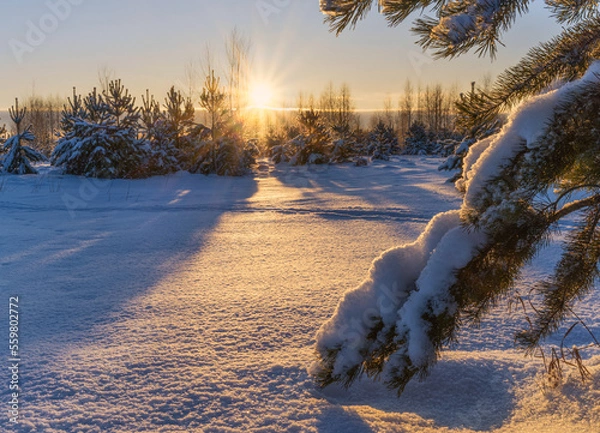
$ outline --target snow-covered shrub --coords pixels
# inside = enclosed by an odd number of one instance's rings
[[[286,139],[284,132],[280,129],[276,129],[271,126],[268,130],[265,137],[264,148],[264,152],[267,156],[271,157],[272,149],[276,147],[280,146],[285,143]]]
[[[161,110],[160,105],[147,92],[143,100],[143,105],[141,111],[141,120],[143,135],[149,148],[146,164],[147,175],[161,175],[191,168],[197,145],[208,137],[208,128],[194,122],[195,112],[192,102],[184,97],[172,86],[165,99],[164,110]]]
[[[387,125],[382,121],[379,121],[368,135],[368,142],[366,148],[367,156],[369,156],[373,159],[385,160],[385,161],[389,160],[391,155],[397,154],[400,152],[398,138],[396,131],[391,127]]]
[[[329,160],[330,163],[335,164],[340,163],[344,163],[352,161],[357,154],[357,149],[356,142],[350,138],[341,138],[333,142],[333,146]]]
[[[322,164],[327,164],[330,158],[329,153],[331,145],[330,143],[318,142],[313,137],[300,136],[286,144],[292,153],[289,162],[293,165]]]
[[[324,123],[320,112],[311,109],[306,111],[301,112],[298,116],[299,129],[293,128],[288,128],[288,138],[294,133],[297,134],[284,143],[273,147],[271,153],[271,157],[274,162],[288,162],[293,165],[320,164],[326,164],[332,162],[345,162],[352,152],[352,144],[343,137],[340,137],[334,144],[333,133]]]
[[[288,162],[292,159],[293,153],[294,148],[289,143],[286,143],[273,146],[270,151],[270,158],[272,162],[276,164]]]
[[[265,142],[262,154],[268,157],[275,163],[288,162],[291,155],[288,154],[290,149],[286,144],[301,134],[301,130],[298,124],[290,124],[277,129],[273,127],[270,127],[265,138]]]
[[[215,140],[206,140],[200,143],[197,150],[195,161],[190,170],[191,173],[210,174],[215,174],[223,176],[241,176],[249,173],[252,167],[256,162],[256,158],[259,152],[255,141],[244,142],[239,136],[233,134],[220,137]]]
[[[274,128],[270,128],[265,138],[265,154],[276,164],[289,161],[291,155],[289,155],[289,149],[286,145],[286,143],[290,138],[286,137],[285,131],[280,130],[275,130]]]
[[[330,134],[323,122],[319,113],[311,109],[300,114],[299,121],[304,132],[288,143],[291,149],[293,155],[290,159],[291,165],[321,164],[325,164],[329,163],[333,146]]]
[[[132,135],[130,131],[122,129],[113,124],[100,124],[84,120],[79,120],[75,123],[73,131],[60,138],[53,154],[53,164],[58,167],[63,167],[66,174],[80,175],[101,178],[127,178],[140,177],[144,171],[143,167],[145,158],[149,149],[143,146],[144,142],[138,139],[136,135]]]
[[[331,133],[321,120],[321,114],[313,109],[298,114],[298,121],[300,128],[288,127],[286,135],[280,134],[271,136],[269,154],[271,160],[276,164],[286,162],[293,165],[324,164],[332,162],[346,162],[353,152],[352,144],[341,138],[334,142]]]
[[[32,165],[32,163],[46,161],[46,157],[29,146],[23,144],[23,142],[34,143],[35,137],[29,128],[22,133],[17,134],[9,138],[2,146],[5,154],[0,161],[2,166],[2,171],[7,173],[16,174],[36,174],[37,170]]]
[[[405,145],[402,153],[408,155],[434,156],[447,157],[452,154],[459,146],[463,138],[463,136],[455,132],[443,129],[436,131],[429,129],[421,122],[414,122],[411,126],[405,139]]]
[[[414,122],[409,128],[402,153],[406,155],[417,155],[422,156],[431,155],[434,153],[432,143],[432,137],[428,132],[425,125],[420,122]]]
[[[463,141],[463,137],[441,137],[436,140],[437,148],[435,151],[435,155],[440,157],[447,158],[455,153],[460,146]]]
[[[354,166],[359,167],[363,167],[368,166],[370,162],[370,158],[363,156],[358,156],[353,159]]]
[[[25,108],[19,108],[18,99],[15,105],[9,111],[10,116],[16,126],[18,132],[1,145],[3,155],[0,160],[2,171],[6,173],[23,175],[24,174],[36,174],[37,170],[32,165],[32,163],[46,161],[45,156],[35,150],[31,147],[23,144],[24,142],[31,143],[35,142],[35,137],[29,126],[21,133],[23,120],[27,112]],[[2,127],[0,132],[5,133],[4,127]]]
[[[107,91],[100,95],[95,89],[85,98],[75,95],[69,99],[69,106],[63,110],[61,123],[63,130],[52,156],[52,162],[55,166],[64,168],[65,173],[90,177],[107,178],[132,178],[145,176],[145,162],[149,149],[144,140],[139,137],[139,111],[135,106],[135,100],[121,84],[120,79],[111,82]]]
[[[172,173],[183,169],[183,162],[184,157],[181,151],[176,147],[175,142],[170,133],[170,129],[163,118],[158,118],[149,128],[145,126],[145,138],[147,146],[147,152],[145,164],[145,170],[148,175],[163,175]]]

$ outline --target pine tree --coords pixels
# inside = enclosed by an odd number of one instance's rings
[[[215,76],[214,69],[206,79],[200,99],[200,104],[206,111],[210,120],[211,137],[214,142],[219,137],[226,122],[227,113],[226,104],[227,94],[220,88],[220,79]]]
[[[148,174],[155,175],[162,175],[172,173],[180,169],[182,157],[180,152],[175,145],[176,137],[171,133],[171,129],[167,123],[165,116],[162,112],[159,104],[147,90],[145,96],[142,96],[142,106],[140,112],[140,116],[143,134],[149,148],[147,160],[147,168]]]
[[[47,161],[44,156],[29,146],[23,144],[23,142],[33,143],[36,139],[30,127],[23,129],[22,124],[27,112],[26,108],[19,108],[19,102],[16,98],[14,106],[10,108],[9,114],[16,127],[16,134],[11,137],[4,143],[2,148],[5,155],[2,160],[2,171],[12,174],[37,174],[37,170],[32,167],[32,163]],[[4,126],[2,127],[0,132],[5,132]]]
[[[346,134],[345,138],[340,138],[334,141],[333,140],[329,162],[330,164],[344,163],[348,162],[353,161],[357,154],[357,147],[356,143],[354,139],[350,134]]]
[[[292,155],[290,155],[289,149],[286,145],[286,143],[289,139],[283,131],[275,130],[272,126],[268,131],[265,138],[265,150],[270,159],[276,164],[285,162],[289,162]]]
[[[244,142],[240,135],[231,132],[220,137],[215,141],[208,139],[200,142],[195,163],[190,170],[190,172],[203,174],[207,175],[212,174],[216,174],[220,176],[241,176],[249,173],[252,167],[256,162],[259,151],[254,141]]]
[[[164,110],[161,110],[160,104],[147,91],[145,96],[142,96],[141,121],[145,137],[150,147],[148,159],[148,169],[150,174],[167,174],[183,169],[190,169],[198,142],[204,138],[209,129],[195,123],[195,111],[192,101],[184,96],[172,86],[164,100]]]
[[[75,93],[68,101],[69,105],[64,107],[61,120],[62,134],[52,155],[52,162],[55,166],[64,167],[66,173],[101,178],[135,178],[147,175],[145,164],[148,150],[140,138],[140,111],[135,105],[135,98],[131,96],[118,79],[109,83],[107,90],[100,94],[95,88],[87,97],[83,98]]]
[[[456,339],[460,325],[478,322],[500,298],[511,295],[518,284],[519,272],[549,240],[565,217],[576,218],[576,226],[568,235],[554,273],[535,287],[541,300],[530,316],[530,328],[518,334],[518,342],[529,351],[538,350],[542,341],[573,315],[575,303],[591,290],[599,277],[600,245],[600,136],[600,61],[600,14],[596,0],[546,0],[563,31],[559,36],[532,49],[519,63],[502,74],[489,92],[478,91],[478,97],[458,105],[469,127],[487,129],[500,113],[519,104],[501,131],[472,145],[464,161],[464,177],[459,183],[465,191],[462,209],[435,216],[416,242],[385,252],[373,265],[369,280],[343,298],[334,316],[321,328],[317,337],[317,359],[312,371],[322,386],[337,382],[348,385],[363,374],[380,378],[400,393],[414,376],[425,377],[446,345]],[[380,0],[379,5],[391,25],[398,25],[414,11],[433,11],[435,16],[416,19],[414,27],[422,46],[433,50],[437,57],[453,57],[471,50],[494,57],[502,33],[509,29],[517,17],[527,12],[528,0],[489,1]],[[371,7],[372,0],[322,0],[322,6],[334,31],[339,33],[364,17]],[[574,349],[575,362],[582,360]]]
[[[193,164],[190,169],[191,173],[212,174],[227,176],[240,176],[248,173],[256,161],[256,157],[259,153],[258,148],[253,141],[246,142],[243,138],[243,126],[226,107],[227,95],[221,88],[219,79],[215,75],[213,70],[206,80],[200,99],[200,104],[206,111],[212,127],[199,135],[199,139]]]
[[[431,134],[429,134],[425,125],[421,122],[417,121],[410,125],[405,139],[405,143],[403,151],[403,154],[410,155],[418,155],[423,156],[432,154],[432,139]]]
[[[188,98],[184,98],[182,94],[173,87],[170,88],[164,103],[164,111],[166,124],[174,140],[174,145],[184,155],[189,155],[193,154],[194,144],[193,140],[196,127],[195,118],[195,109],[192,100]]]
[[[400,149],[399,150],[398,137],[396,131],[390,125],[386,125],[383,121],[379,121],[370,133],[368,138],[369,140],[367,147],[367,154],[374,159],[378,159],[388,161],[391,155],[399,153]]]
[[[310,109],[299,113],[298,119],[303,131],[293,140],[289,144],[292,149],[293,155],[289,161],[293,165],[320,164],[325,164],[329,162],[333,146],[329,132],[323,121],[321,113],[312,109]]]

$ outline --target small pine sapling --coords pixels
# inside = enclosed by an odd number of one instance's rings
[[[31,126],[23,129],[22,123],[26,115],[27,111],[25,107],[19,109],[19,102],[16,98],[15,105],[10,108],[9,114],[16,127],[16,134],[9,138],[3,145],[3,150],[5,154],[2,160],[2,170],[7,173],[20,175],[29,174],[37,174],[37,170],[32,165],[32,163],[42,162],[46,161],[46,157],[29,146],[25,145],[24,142],[31,143],[35,141],[35,137],[31,130]]]

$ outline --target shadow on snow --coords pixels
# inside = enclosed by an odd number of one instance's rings
[[[387,389],[380,383],[365,379],[346,390],[336,386],[325,389],[322,393],[325,398],[332,403],[346,407],[361,406],[368,406],[391,415],[396,414],[415,414],[424,419],[433,421],[437,427],[456,428],[465,428],[477,431],[489,431],[500,427],[508,420],[515,407],[515,399],[512,391],[513,373],[509,362],[472,357],[463,358],[459,360],[442,360],[433,369],[430,376],[423,382],[414,381],[408,384],[403,394],[397,398],[395,392]],[[401,423],[397,426],[401,429]]]
[[[218,223],[221,216],[253,195],[257,190],[256,182],[250,178],[217,178],[185,174],[134,181],[107,181],[100,184],[90,200],[81,200],[82,185],[89,180],[62,175],[57,191],[49,192],[23,177],[16,177],[0,196],[0,208],[3,214],[0,236],[4,244],[0,250],[0,291],[8,296],[19,295],[21,312],[21,345],[23,350],[35,350],[37,345],[49,339],[80,345],[94,326],[110,323],[112,315],[119,313],[124,303],[146,292],[168,275],[183,261],[202,250],[204,241]],[[80,200],[76,209],[70,214],[63,200],[66,195]],[[51,174],[48,181],[56,183]]]

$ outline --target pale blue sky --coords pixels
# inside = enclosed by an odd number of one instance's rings
[[[254,73],[258,78],[271,81],[277,89],[279,103],[294,104],[299,91],[319,93],[329,81],[349,84],[358,107],[363,109],[380,108],[386,95],[400,95],[407,78],[415,82],[457,84],[462,91],[474,80],[479,80],[487,73],[495,74],[516,62],[534,44],[550,37],[559,30],[540,3],[535,3],[530,14],[520,19],[513,32],[508,34],[496,61],[467,55],[455,60],[430,61],[414,43],[416,38],[409,32],[410,22],[390,29],[376,10],[353,31],[347,31],[336,38],[324,23],[316,0],[10,0],[2,3],[0,63],[0,108],[9,106],[15,96],[26,97],[32,93],[68,95],[74,85],[83,93],[96,86],[99,67],[105,66],[115,71],[136,96],[148,88],[160,97],[173,85],[184,81],[186,64],[200,60],[207,42],[217,52],[222,52],[223,40],[235,26],[252,39]],[[47,29],[42,41],[28,38],[29,22]],[[53,12],[49,5],[66,2],[81,4]],[[267,17],[258,10],[261,4],[271,5],[272,13]]]

